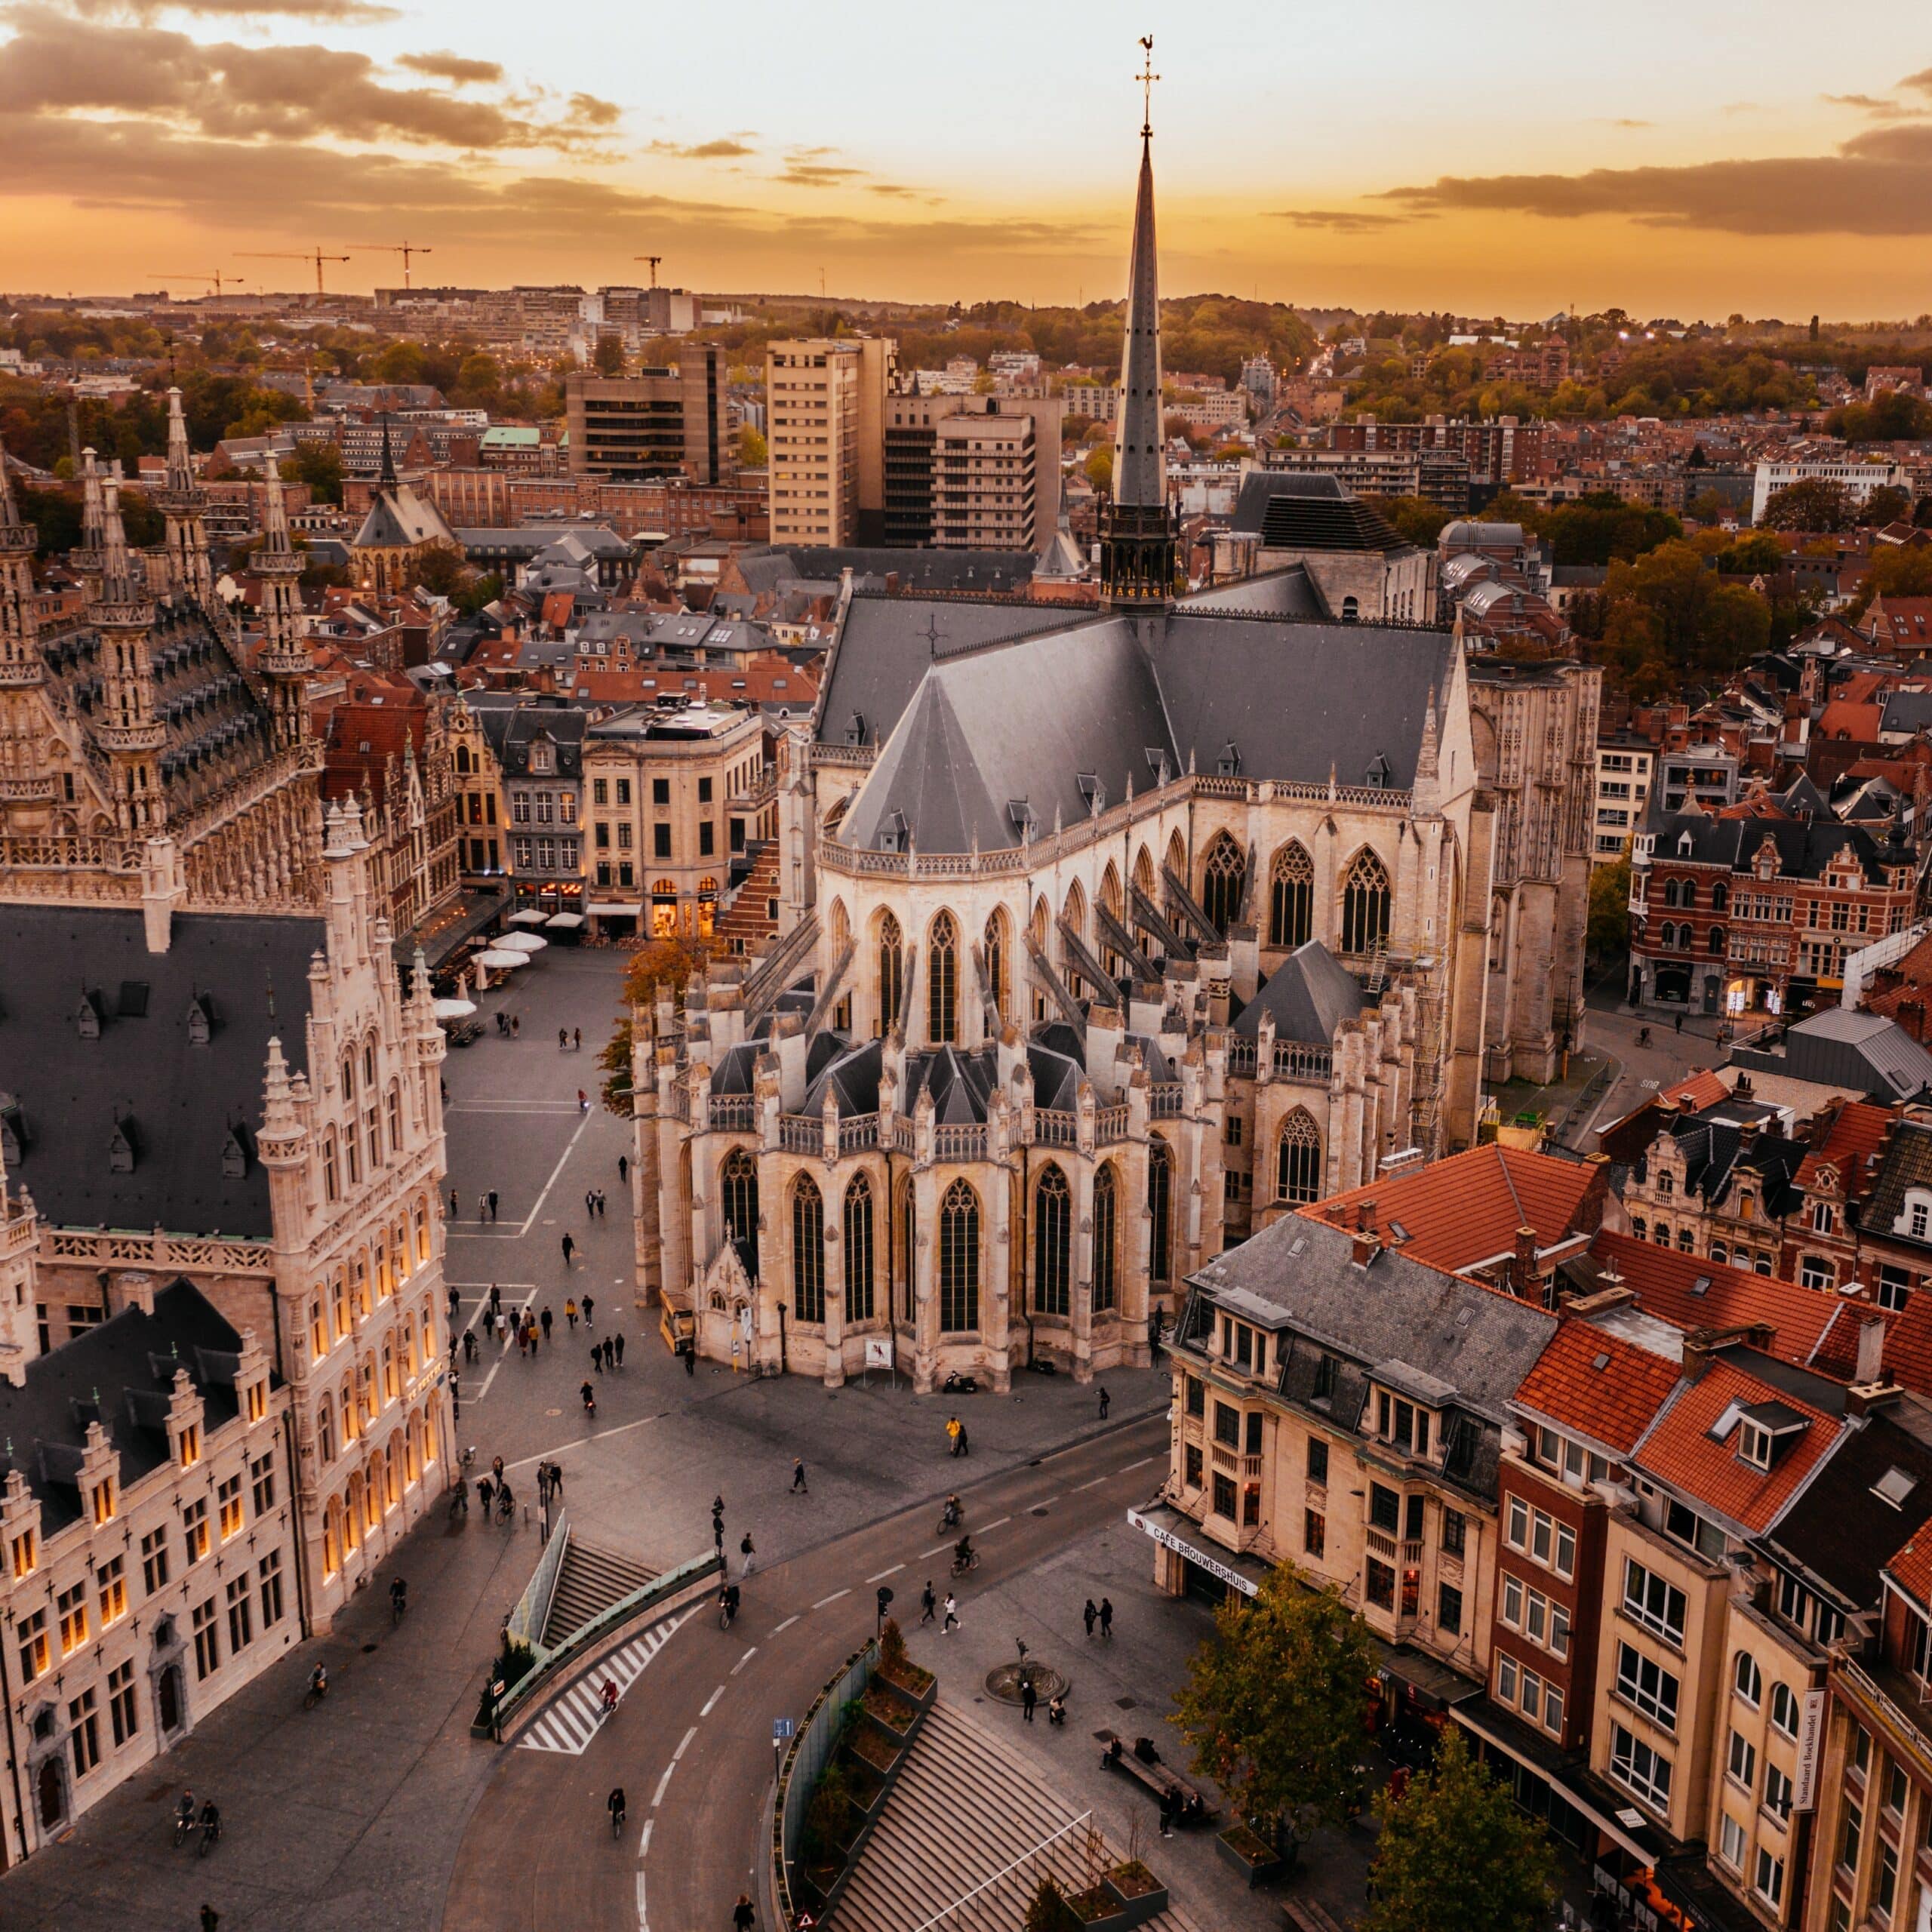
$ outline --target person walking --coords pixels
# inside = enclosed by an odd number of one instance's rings
[[[489,1298],[491,1309],[493,1316],[500,1312],[502,1303],[501,1291],[498,1284],[492,1283],[489,1292]]]
[[[1680,1035],[1683,1029],[1684,1016],[1680,1013],[1675,1016],[1675,1031]]]
[[[473,1327],[465,1328],[462,1338],[466,1362],[473,1363],[477,1358],[478,1343]]]
[[[967,1428],[963,1421],[959,1423],[958,1440],[958,1454],[963,1457],[970,1456],[970,1441]]]
[[[959,1438],[962,1426],[957,1416],[949,1418],[946,1426],[946,1432],[949,1441],[950,1455],[956,1457],[959,1454]]]
[[[205,1902],[201,1909],[199,1915],[201,1932],[217,1932],[221,1916],[210,1903]]]
[[[451,1218],[454,1219],[459,1213],[459,1204],[457,1190],[453,1187],[451,1191],[449,1200],[449,1212]]]
[[[517,1324],[516,1337],[520,1356],[525,1356],[528,1353],[528,1333],[525,1324],[520,1318]]]
[[[564,1473],[559,1463],[552,1461],[550,1465],[551,1480],[553,1494],[559,1498],[562,1496],[564,1487]]]
[[[1111,1641],[1113,1608],[1109,1598],[1103,1596],[1100,1604],[1098,1614],[1099,1623],[1103,1639]]]
[[[795,1458],[794,1470],[791,1488],[792,1494],[808,1493],[805,1466],[801,1458]]]
[[[595,1198],[594,1190],[586,1189],[584,1200],[587,1217],[595,1217]]]
[[[572,1031],[573,1034],[573,1050],[580,1051],[581,1048],[581,1028],[574,1028]]]
[[[621,1369],[623,1364],[624,1352],[624,1339],[620,1331],[615,1337],[613,1342],[615,1363],[617,1368]]]
[[[586,1327],[587,1330],[593,1325],[594,1304],[594,1297],[587,1293],[582,1301],[582,1309]]]
[[[558,1035],[559,1051],[563,1051],[568,1050],[568,1029],[560,1027]]]
[[[478,1214],[476,1217],[480,1224],[488,1219],[488,1198],[487,1191],[479,1191],[477,1198]]]
[[[956,1597],[949,1590],[945,1601],[942,1634],[946,1635],[961,1626],[957,1611]]]
[[[1090,1641],[1093,1637],[1098,1614],[1095,1602],[1090,1598],[1085,1601],[1082,1614],[1086,1636]]]
[[[1021,1698],[1023,1721],[1030,1724],[1033,1722],[1037,1701],[1037,1692],[1032,1679],[1029,1675],[1021,1680]]]
[[[564,1263],[567,1269],[573,1266],[573,1257],[576,1244],[571,1235],[567,1232],[561,1238],[561,1250]]]
[[[743,1561],[741,1579],[748,1579],[752,1573],[755,1561],[755,1552],[753,1540],[748,1530],[741,1540],[740,1549]]]
[[[618,1161],[620,1185],[627,1185],[628,1180],[629,1161],[627,1155],[620,1154]]]
[[[511,1016],[510,1024],[511,1035],[513,1038],[520,1038],[520,1016],[514,1014]]]
[[[540,1320],[543,1340],[546,1344],[549,1342],[554,1320],[553,1312],[547,1303],[541,1310]]]
[[[586,1091],[580,1088],[577,1091],[577,1096],[580,1114],[588,1113],[589,1104]]]
[[[1106,1387],[1103,1385],[1098,1391],[1099,1418],[1103,1420],[1108,1418],[1110,1405],[1110,1395]]]
[[[480,1512],[486,1521],[494,1487],[489,1476],[486,1475],[478,1478],[476,1484]]]
[[[451,1321],[454,1322],[460,1311],[460,1299],[459,1290],[452,1284],[447,1291],[447,1297],[448,1315]]]
[[[488,1190],[488,1198],[491,1222],[494,1224],[499,1218],[498,1211],[499,1195],[497,1189]]]
[[[696,1354],[694,1342],[687,1340],[679,1343],[679,1352],[683,1358],[687,1377],[694,1377]]]
[[[566,1298],[565,1312],[568,1324],[571,1331],[574,1332],[577,1321],[579,1311],[574,1297]]]
[[[920,1621],[921,1626],[935,1621],[937,1601],[931,1580],[927,1580],[921,1595],[921,1613]]]
[[[732,1925],[734,1932],[750,1932],[755,1922],[755,1913],[749,1895],[742,1892],[733,1912]]]

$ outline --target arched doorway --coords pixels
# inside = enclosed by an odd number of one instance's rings
[[[178,1666],[169,1665],[161,1672],[155,1690],[158,1727],[165,1735],[180,1730],[184,1716],[182,1675]]]
[[[51,1833],[64,1825],[67,1815],[66,1783],[63,1759],[57,1754],[44,1759],[35,1777],[36,1806],[40,1827],[43,1833]]]

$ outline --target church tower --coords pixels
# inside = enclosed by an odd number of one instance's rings
[[[20,518],[6,468],[4,448],[0,448],[0,805],[52,796],[54,778],[43,771],[38,749],[45,731],[41,691],[47,674],[39,649],[32,564],[37,543],[37,530]]]
[[[94,735],[111,766],[116,822],[124,834],[148,837],[164,831],[168,814],[158,757],[166,742],[165,728],[157,713],[150,639],[155,614],[137,562],[128,549],[118,502],[119,479],[109,477],[103,488],[101,592],[91,614],[100,638],[100,664],[103,688]]]
[[[168,392],[168,432],[165,485],[156,498],[165,520],[170,587],[175,595],[186,596],[205,609],[213,608],[213,583],[205,521],[208,495],[195,484],[180,389],[172,386]]]
[[[278,461],[271,452],[267,460],[264,539],[251,558],[251,567],[262,580],[264,638],[257,667],[268,685],[274,724],[274,741],[278,751],[302,741],[309,731],[305,684],[312,663],[300,631],[298,582],[304,568],[303,558],[294,551],[290,537]]]
[[[1111,501],[1103,506],[1100,518],[1103,600],[1116,608],[1164,605],[1172,599],[1177,573],[1177,521],[1168,503],[1164,470],[1158,278],[1151,136],[1152,38],[1142,41],[1149,57],[1142,76],[1146,103],[1131,253],[1129,294]]]

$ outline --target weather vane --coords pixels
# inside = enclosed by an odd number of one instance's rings
[[[1152,35],[1141,37],[1140,42],[1146,56],[1142,73],[1138,77],[1143,84],[1144,103],[1143,138],[1151,138],[1151,85],[1162,78],[1152,70],[1152,54],[1153,39]]]

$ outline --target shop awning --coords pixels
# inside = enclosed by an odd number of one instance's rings
[[[392,954],[400,965],[410,967],[418,946],[423,949],[427,965],[433,971],[446,961],[456,951],[490,926],[501,913],[506,902],[503,894],[478,891],[464,892],[456,903],[414,932],[403,935],[393,941]]]
[[[1269,1567],[1232,1552],[1211,1552],[1199,1546],[1204,1540],[1194,1520],[1164,1502],[1126,1512],[1128,1524],[1244,1595],[1255,1595],[1263,1580],[1269,1574]],[[1192,1538],[1180,1533],[1183,1528]]]
[[[1616,1794],[1550,1740],[1534,1731],[1486,1696],[1478,1695],[1457,1703],[1452,1713],[1454,1721],[1540,1777],[1615,1844],[1645,1866],[1654,1866],[1673,1848],[1669,1835],[1651,1824],[1635,1806],[1620,1801]]]
[[[639,916],[641,911],[641,905],[636,901],[620,902],[592,902],[587,908],[590,915],[599,916]]]

